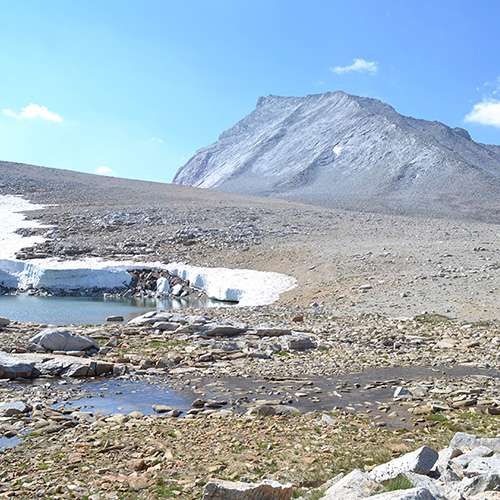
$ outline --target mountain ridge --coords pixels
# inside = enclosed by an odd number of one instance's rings
[[[271,96],[258,98],[256,109],[220,135],[218,141],[198,151],[175,175],[174,183],[241,193],[276,197],[328,207],[373,211],[388,211],[410,215],[450,216],[500,221],[500,146],[487,145],[474,142],[467,131],[461,128],[401,115],[390,105],[371,98],[352,96],[341,91],[298,97]]]

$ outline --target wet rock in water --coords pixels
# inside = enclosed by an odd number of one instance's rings
[[[3,403],[0,404],[0,417],[12,417],[18,415],[29,413],[32,408],[23,401],[11,401],[13,402]]]
[[[165,413],[173,410],[173,408],[169,406],[165,405],[156,404],[152,406],[152,409],[157,413]]]
[[[0,317],[0,328],[2,328],[8,326],[10,324],[10,320],[4,317]]]
[[[282,485],[278,482],[270,480],[265,480],[258,484],[218,480],[209,482],[205,486],[203,496],[203,500],[291,500],[293,486],[289,484]]]
[[[124,321],[124,317],[120,315],[111,315],[113,316],[108,316],[106,319],[107,322],[122,322]]]
[[[0,350],[0,378],[5,378],[14,379],[19,377],[24,378],[29,378],[32,376],[35,365],[35,361],[27,361],[20,359],[16,359],[16,357],[2,352]]]
[[[402,386],[400,386],[395,389],[393,396],[393,398],[398,399],[396,398],[405,399],[409,399],[413,397],[413,395],[411,391],[407,388]]]
[[[221,408],[226,405],[227,405],[228,401],[226,400],[208,400],[204,405],[205,408],[209,408],[216,409]]]
[[[48,351],[87,351],[93,349],[98,350],[99,348],[97,342],[89,337],[84,336],[74,335],[65,330],[53,329],[46,329],[29,339],[30,343],[38,344]]]
[[[203,408],[207,402],[206,400],[199,398],[195,400],[194,400],[191,405],[194,408]]]

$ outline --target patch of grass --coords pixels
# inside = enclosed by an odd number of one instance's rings
[[[181,489],[179,486],[175,485],[158,485],[156,493],[156,498],[169,498],[176,497],[178,496]]]
[[[434,422],[442,422],[447,420],[445,415],[444,415],[440,413],[435,413],[437,414],[431,414],[426,416],[425,418],[427,421]]]
[[[496,320],[481,320],[479,321],[473,322],[470,324],[474,327],[484,327],[488,328],[489,327],[493,327],[498,325],[498,321]]]
[[[387,480],[382,483],[386,491],[395,491],[399,490],[410,489],[414,486],[405,476],[400,474],[396,477],[392,479]]]
[[[452,318],[448,317],[448,316],[436,313],[426,313],[415,316],[414,319],[419,322],[431,324],[450,323],[453,321]]]

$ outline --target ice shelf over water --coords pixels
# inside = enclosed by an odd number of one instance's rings
[[[26,221],[20,210],[31,210],[43,208],[14,196],[0,196],[1,219],[0,224],[1,245],[0,256],[0,285],[22,291],[31,288],[43,288],[47,290],[72,292],[95,288],[106,289],[121,288],[127,286],[133,278],[127,270],[138,269],[157,269],[164,270],[189,282],[192,287],[205,291],[209,297],[218,300],[238,302],[242,306],[269,304],[278,299],[280,294],[294,287],[297,280],[289,276],[277,273],[238,269],[216,268],[205,268],[177,263],[165,264],[157,262],[140,263],[132,261],[105,261],[95,258],[76,261],[58,261],[54,259],[35,259],[28,261],[15,260],[15,253],[22,248],[31,245],[36,241],[43,241],[43,238],[24,238],[14,233],[18,227],[41,227],[36,221]]]

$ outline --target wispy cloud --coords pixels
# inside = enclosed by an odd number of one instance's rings
[[[49,109],[45,106],[32,103],[25,107],[24,107],[20,113],[16,113],[9,109],[2,109],[3,113],[7,115],[17,119],[21,119],[25,118],[28,119],[39,118],[45,120],[58,122],[62,122],[62,117],[58,114],[54,112],[47,110]]]
[[[110,168],[106,166],[99,166],[99,167],[95,169],[95,172],[99,174],[105,175],[109,175],[115,172]]]
[[[162,144],[165,142],[162,139],[158,138],[153,136],[152,138],[151,136],[151,142],[153,142]]]
[[[500,100],[484,97],[483,96],[483,101],[473,106],[472,111],[464,117],[465,122],[475,123],[485,125],[490,125],[500,127]]]
[[[340,75],[342,75],[351,72],[369,73],[373,75],[377,74],[378,68],[378,63],[376,62],[365,61],[364,59],[354,59],[353,65],[345,66],[337,66],[330,68],[331,71]]]

